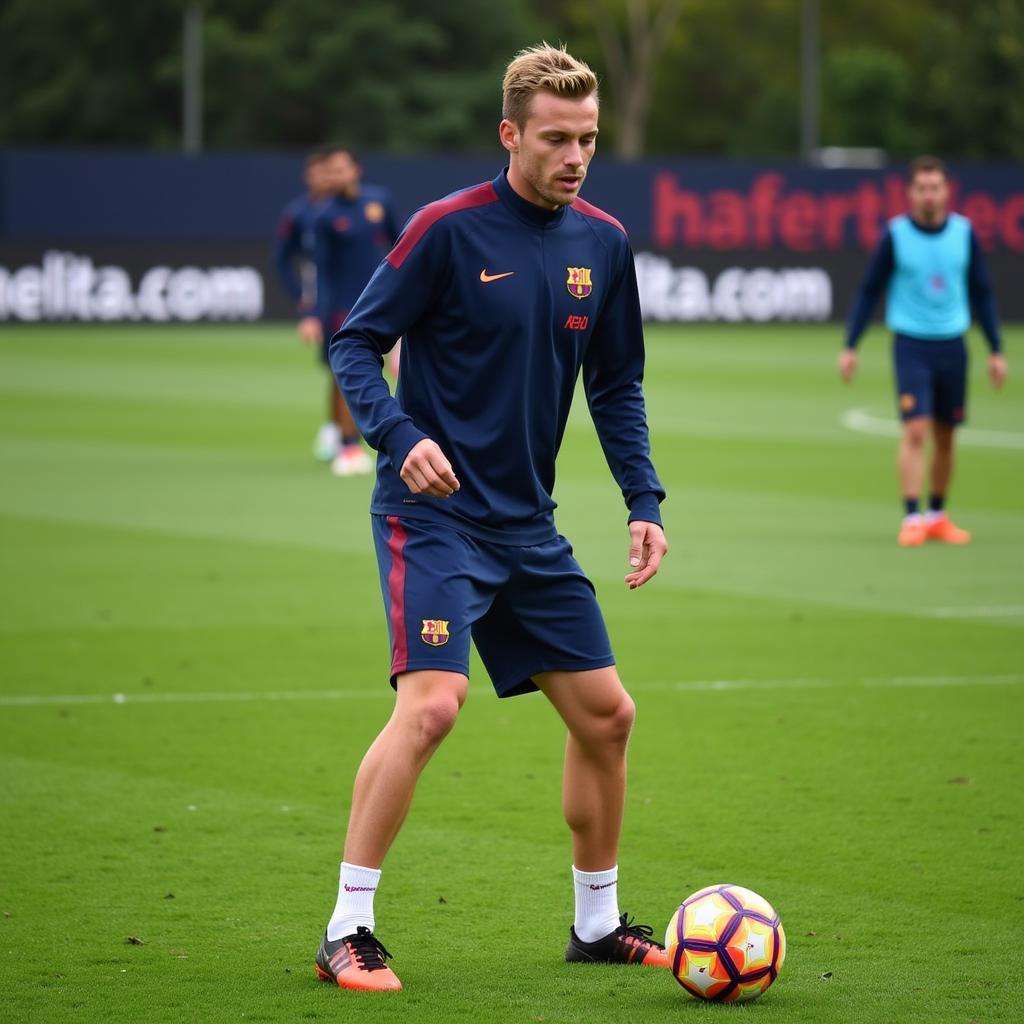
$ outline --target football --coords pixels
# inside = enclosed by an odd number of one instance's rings
[[[681,986],[694,998],[714,1002],[739,1002],[754,999],[769,988],[781,972],[786,952],[785,934],[779,916],[767,900],[747,888],[730,884],[718,884],[701,889],[684,900],[668,924],[665,941],[671,971]]]

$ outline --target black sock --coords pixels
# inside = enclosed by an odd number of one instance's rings
[[[360,441],[360,437],[357,433],[356,435],[342,435],[342,444],[346,447],[353,445],[359,445]]]
[[[940,513],[944,511],[944,503],[945,499],[944,495],[940,495],[932,493],[929,500],[929,510],[936,513]]]
[[[908,497],[904,499],[905,501],[906,515],[916,515],[919,511],[919,500],[916,496],[912,498]]]

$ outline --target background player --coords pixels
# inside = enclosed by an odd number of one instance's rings
[[[328,370],[328,420],[317,436],[317,449],[320,457],[331,460],[332,472],[340,476],[370,473],[373,464],[360,442],[360,433],[329,369],[327,351],[329,338],[340,327],[386,251],[397,240],[398,230],[390,195],[384,188],[362,184],[360,164],[350,149],[335,147],[326,155],[325,168],[329,196],[318,208],[313,224],[316,294],[316,308],[300,322],[300,335],[306,343],[316,345]]]
[[[882,291],[887,289],[886,323],[894,333],[894,359],[898,405],[903,424],[897,463],[906,512],[897,539],[902,546],[918,546],[929,538],[961,545],[970,541],[970,533],[955,526],[944,510],[953,469],[955,428],[964,422],[967,380],[967,352],[963,335],[970,325],[972,305],[990,346],[989,376],[997,389],[1005,379],[1008,364],[1002,354],[996,307],[984,256],[969,220],[948,210],[949,185],[946,167],[937,157],[920,156],[910,164],[908,176],[909,213],[891,220],[872,257],[848,320],[846,345],[839,358],[839,374],[849,383],[857,369],[856,347]],[[924,448],[930,432],[933,438],[929,507],[922,515],[919,505],[925,472]]]
[[[299,335],[304,341],[310,341],[308,327],[303,327],[308,317],[315,315],[316,303],[315,222],[321,208],[330,195],[330,178],[327,164],[328,148],[320,148],[308,153],[304,167],[305,194],[296,197],[287,204],[279,219],[274,248],[274,265],[283,286],[295,303],[300,320]],[[336,456],[339,444],[338,430],[330,419],[319,432],[314,443],[314,455],[322,461],[330,461]]]
[[[658,513],[663,491],[651,463],[643,395],[643,334],[632,253],[621,224],[577,197],[597,142],[597,81],[592,71],[563,51],[543,46],[520,53],[506,69],[500,139],[509,156],[507,173],[423,208],[413,219],[330,345],[331,365],[370,443],[381,452],[371,512],[392,647],[391,681],[397,692],[394,713],[363,759],[355,782],[337,902],[316,960],[320,977],[346,988],[399,989],[375,935],[373,901],[383,859],[406,816],[419,774],[453,725],[467,694],[471,635],[499,697],[541,690],[568,726],[562,801],[572,836],[576,912],[565,957],[571,961],[665,964],[665,950],[618,911],[617,854],[625,796],[626,748],[635,705],[620,682],[595,593],[553,520],[555,461],[580,370],[600,442],[629,509],[631,590],[653,577],[667,548]],[[406,337],[396,397],[392,397],[381,373],[383,357],[402,333]]]
[[[283,287],[295,302],[298,314],[305,315],[315,308],[314,223],[321,204],[330,195],[325,150],[317,149],[307,155],[304,169],[305,193],[294,198],[286,205],[279,219],[274,248],[274,264]]]

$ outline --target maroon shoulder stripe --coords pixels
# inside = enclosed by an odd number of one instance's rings
[[[603,221],[612,225],[617,228],[624,234],[627,234],[624,226],[615,218],[598,207],[586,201],[579,197],[577,197],[572,204],[572,208],[584,215]]]
[[[404,549],[407,537],[406,532],[399,518],[394,516],[387,516],[387,522],[391,529],[391,533],[388,539],[388,547],[391,557],[391,564],[388,581],[389,597],[389,611],[391,622],[393,651],[391,671],[392,677],[406,671],[408,663],[408,649],[405,606],[405,589],[406,567],[404,555]]]
[[[387,257],[387,261],[393,268],[398,269],[422,237],[437,221],[450,214],[465,209],[469,209],[498,201],[498,197],[491,183],[488,182],[468,189],[453,196],[432,203],[420,210],[412,219],[399,240]]]

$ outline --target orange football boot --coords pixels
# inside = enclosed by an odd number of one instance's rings
[[[315,969],[320,980],[351,990],[366,991],[401,991],[402,984],[385,962],[392,957],[369,928],[360,926],[355,933],[333,941],[325,935],[316,956]]]
[[[570,936],[566,954],[566,962],[615,963],[667,967],[669,962],[665,947],[653,939],[653,927],[646,925],[637,925],[630,920],[627,914],[621,914],[619,928],[604,937],[588,943],[579,939],[574,928],[570,927]]]
[[[919,546],[923,544],[928,537],[928,526],[921,516],[907,518],[903,520],[898,536],[898,545],[906,547]]]
[[[950,544],[961,545],[969,543],[972,535],[967,531],[957,526],[944,513],[926,524],[927,538],[931,540],[938,540]]]

